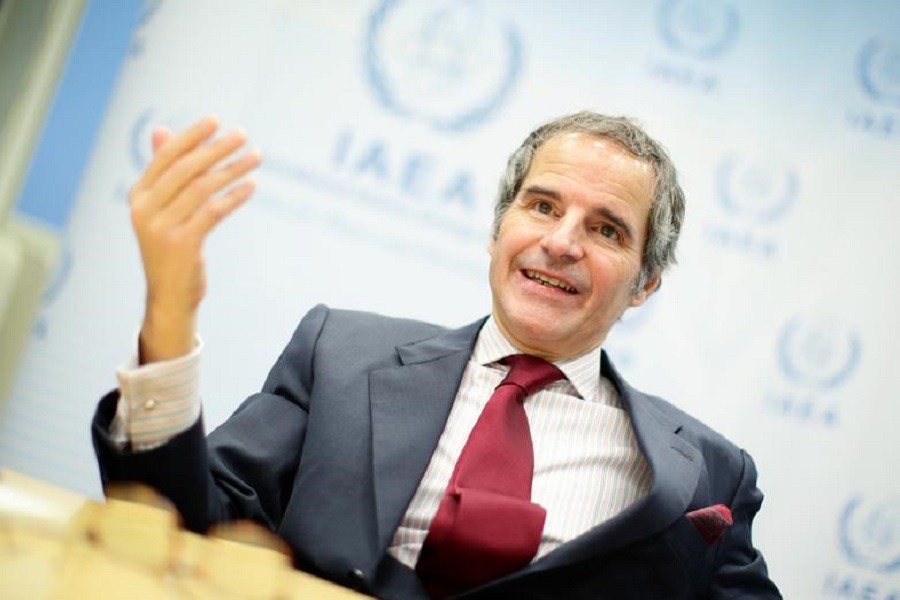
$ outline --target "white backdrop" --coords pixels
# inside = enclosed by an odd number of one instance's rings
[[[258,195],[215,234],[208,247],[210,291],[200,319],[205,343],[203,393],[208,424],[216,425],[259,386],[302,314],[316,302],[462,325],[489,311],[486,247],[495,185],[507,156],[533,126],[551,117],[585,108],[635,116],[669,148],[682,175],[689,202],[679,262],[649,305],[628,314],[605,345],[630,382],[698,416],[752,452],[767,500],[755,526],[756,539],[787,598],[900,598],[900,445],[894,432],[900,417],[893,343],[900,332],[896,223],[900,217],[900,8],[896,2],[737,0],[590,1],[438,0],[291,1],[194,0],[149,3],[119,80],[65,234],[66,254],[47,296],[0,428],[1,463],[91,495],[100,493],[87,427],[96,401],[113,383],[141,317],[143,283],[127,212],[126,191],[149,156],[149,131],[156,122],[178,127],[212,111],[229,126],[243,126],[265,154]]]

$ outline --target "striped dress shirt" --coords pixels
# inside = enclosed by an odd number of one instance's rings
[[[535,456],[532,500],[547,509],[547,517],[536,559],[612,517],[649,492],[651,472],[639,449],[626,411],[622,408],[614,386],[600,375],[600,348],[578,357],[554,363],[567,377],[527,397],[524,406],[531,430]],[[414,568],[423,543],[464,444],[493,391],[509,369],[498,361],[519,351],[504,337],[491,317],[480,332],[438,445],[387,551],[405,565]],[[188,356],[138,367],[136,355],[117,374],[121,395],[110,431],[115,440],[137,451],[153,449],[194,425],[200,414],[199,378],[202,343],[199,338],[196,347]]]
[[[649,492],[651,472],[638,447],[628,415],[621,406],[615,386],[600,375],[600,352],[599,348],[576,358],[554,363],[567,377],[527,397],[523,404],[530,425],[535,457],[531,500],[547,509],[547,516],[536,559],[609,519]],[[421,482],[387,551],[402,563],[414,569],[421,548],[449,481],[456,462],[469,435],[495,388],[506,375],[508,368],[497,361],[519,352],[501,333],[493,318],[489,318],[480,333],[464,374],[447,422]]]

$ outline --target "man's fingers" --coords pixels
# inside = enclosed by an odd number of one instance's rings
[[[228,164],[217,169],[209,171],[202,176],[196,178],[167,206],[163,215],[166,221],[173,224],[179,224],[191,218],[194,213],[216,193],[227,187],[252,170],[259,166],[261,159],[261,153],[257,150],[253,150]]]
[[[151,209],[160,209],[166,206],[185,190],[195,185],[195,189],[202,187],[197,185],[214,165],[239,149],[246,141],[246,134],[240,130],[236,130],[209,143],[196,147],[182,156],[163,173],[154,184],[153,191],[149,204]],[[161,153],[167,151],[168,147],[161,149]]]
[[[175,135],[168,140],[169,143],[161,145],[158,151],[137,183],[136,188],[146,188],[153,184],[159,176],[167,170],[169,166],[185,153],[194,148],[212,136],[219,127],[219,121],[217,117],[210,115],[198,121],[181,133]]]
[[[205,203],[198,209],[189,222],[189,226],[197,228],[201,237],[205,237],[208,233],[226,217],[243,204],[255,191],[256,185],[253,180],[246,180],[220,197]]]
[[[168,128],[164,126],[160,126],[155,128],[152,135],[152,150],[154,155],[158,153],[162,146],[174,136],[173,132]]]

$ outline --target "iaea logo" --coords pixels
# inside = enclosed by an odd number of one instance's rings
[[[849,561],[859,566],[886,573],[900,571],[900,498],[891,498],[878,503],[866,501],[859,497],[854,497],[843,510],[840,520],[840,540],[841,546]]]
[[[425,122],[438,129],[460,131],[470,129],[484,122],[510,95],[521,69],[521,45],[516,32],[491,14],[483,0],[443,0],[421,3],[404,0],[383,0],[370,17],[365,47],[365,64],[369,82],[378,100],[395,114]]]
[[[873,39],[866,43],[860,51],[858,62],[858,72],[861,86],[872,99],[881,102],[900,106],[900,43],[885,42],[881,40]]]
[[[661,36],[670,48],[681,53],[704,59],[714,58],[720,55],[730,47],[736,38],[739,26],[739,14],[735,6],[730,3],[716,0],[664,0],[661,5],[659,15],[659,24]]]
[[[131,56],[136,57],[143,53],[146,43],[145,29],[147,25],[155,16],[162,3],[162,0],[145,0],[144,4],[139,17],[138,23],[132,36],[129,52]]]
[[[832,320],[818,320],[794,318],[785,325],[779,337],[778,346],[779,359],[782,370],[787,377],[797,383],[817,389],[830,389],[842,383],[855,369],[859,361],[861,350],[861,343],[858,335]]]
[[[732,154],[725,157],[717,169],[716,180],[720,202],[726,211],[736,216],[762,224],[772,222],[783,216],[789,209],[797,198],[799,185],[798,175],[794,169],[771,161],[738,158]]]

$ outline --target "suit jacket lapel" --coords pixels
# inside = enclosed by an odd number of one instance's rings
[[[370,372],[370,404],[372,424],[374,482],[378,532],[377,555],[383,554],[424,474],[444,427],[466,366],[483,323],[484,319],[460,329],[441,333],[434,337],[397,348],[400,365]],[[653,481],[649,494],[608,521],[569,542],[518,572],[487,585],[491,587],[509,578],[516,578],[586,559],[653,535],[671,524],[684,513],[694,494],[702,467],[702,456],[694,446],[678,435],[681,425],[656,409],[651,400],[625,382],[603,352],[601,373],[615,384],[625,410],[629,413],[639,446],[652,471]]]
[[[627,384],[615,370],[604,351],[600,372],[613,382],[619,393],[624,409],[628,411],[639,446],[652,471],[653,481],[649,494],[608,521],[565,544],[527,567],[514,577],[578,561],[648,537],[668,526],[684,513],[695,492],[702,464],[702,456],[694,446],[678,435],[682,426],[657,410],[650,399]]]
[[[370,373],[370,406],[372,423],[375,500],[377,515],[379,556],[388,545],[425,471],[443,430],[463,374],[484,319],[460,329],[443,332],[433,337],[397,348],[400,366],[377,370]]]

